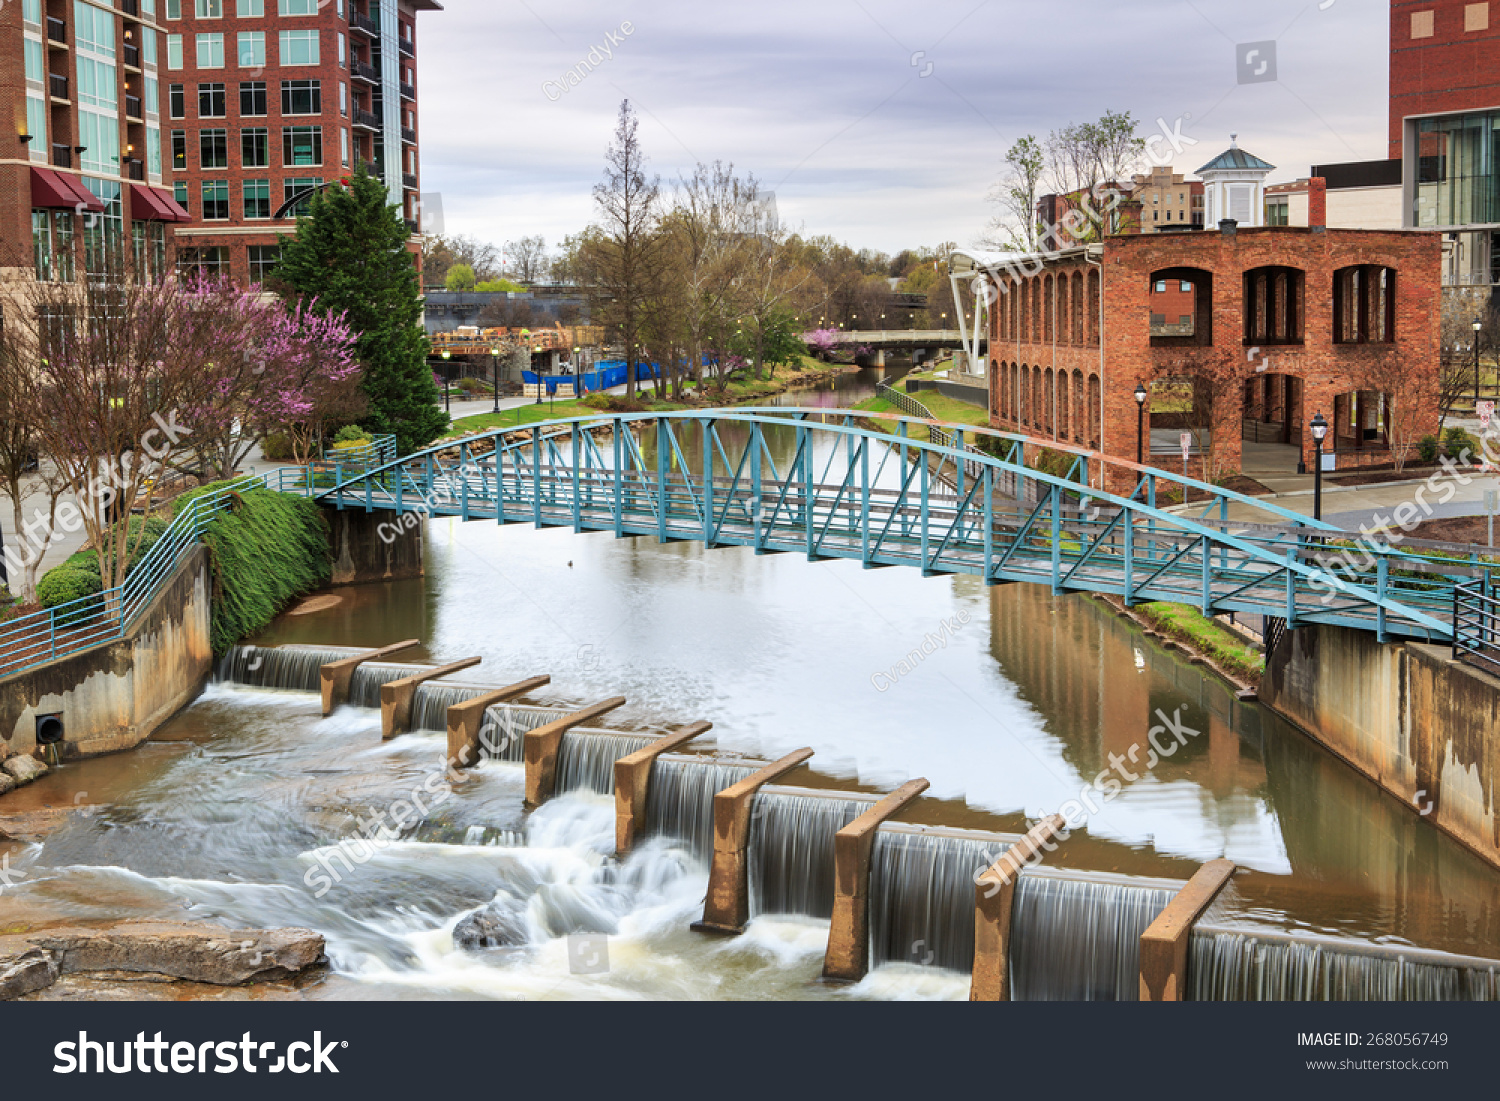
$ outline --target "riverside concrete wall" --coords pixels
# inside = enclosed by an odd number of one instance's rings
[[[1500,866],[1500,825],[1495,806],[1500,776],[1500,680],[1452,660],[1450,647],[1410,643],[1381,645],[1371,633],[1337,627],[1308,625],[1293,631],[1270,659],[1260,693],[1261,701],[1308,732],[1313,738],[1493,864]]]
[[[58,750],[63,758],[89,757],[128,749],[140,744],[197,695],[214,664],[210,639],[211,587],[208,551],[200,547],[180,566],[168,584],[136,624],[129,637],[0,682],[0,757],[34,752],[37,717],[61,714],[66,732]]]
[[[339,510],[324,505],[323,513],[328,523],[332,566],[332,586],[342,586],[416,578],[424,575],[423,538],[423,518],[415,514],[400,515],[392,511]]]

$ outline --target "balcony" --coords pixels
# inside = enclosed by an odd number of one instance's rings
[[[66,47],[67,41],[66,25],[63,20],[48,16],[47,23],[47,36],[50,43]]]
[[[380,73],[374,66],[362,61],[351,59],[350,66],[351,75],[355,79],[366,81],[371,84],[378,85],[381,81]]]
[[[69,79],[64,75],[54,73],[49,75],[49,95],[55,99],[67,100],[69,91]]]
[[[355,29],[376,37],[380,36],[380,27],[378,21],[370,17],[358,13],[351,8],[349,16],[350,26]]]
[[[401,127],[401,135],[403,142],[413,145],[417,145],[417,135],[415,129],[405,127]]]
[[[141,97],[129,94],[125,94],[125,111],[127,118],[138,120],[143,120],[142,101]]]
[[[67,168],[73,168],[73,151],[71,146],[63,143],[53,143],[51,149],[51,162],[54,167]]]
[[[145,179],[145,165],[143,160],[137,159],[131,159],[127,161],[127,173],[130,180],[143,182]]]
[[[400,53],[405,56],[415,58],[415,53],[414,44],[405,39],[400,39],[398,44]]]
[[[420,234],[421,231],[419,223],[415,220],[407,219],[406,224],[410,232],[414,235]]]
[[[127,15],[134,17],[139,17],[139,5],[138,0],[121,0],[120,5],[121,10]]]
[[[406,100],[415,101],[416,97],[416,92],[414,86],[404,83],[400,83],[399,88],[401,97]]]
[[[124,43],[122,49],[122,59],[126,67],[138,69],[141,68],[141,59],[140,50],[138,46],[131,43]]]
[[[404,188],[411,190],[419,190],[418,178],[415,174],[409,173],[403,173],[402,179]]]
[[[353,111],[352,126],[357,129],[364,129],[373,132],[380,132],[383,128],[383,122],[380,116],[356,107]]]

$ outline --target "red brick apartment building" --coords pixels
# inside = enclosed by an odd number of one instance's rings
[[[1103,243],[1068,250],[990,275],[1000,289],[990,326],[991,423],[996,428],[1092,448],[1118,459],[1136,459],[1138,384],[1153,394],[1184,387],[1193,395],[1192,410],[1157,414],[1157,425],[1210,431],[1215,475],[1242,470],[1243,441],[1253,441],[1289,470],[1314,463],[1308,423],[1320,411],[1335,425],[1327,444],[1340,468],[1390,460],[1387,405],[1397,386],[1424,432],[1437,428],[1441,237],[1425,233],[1285,227],[1240,228],[1226,221],[1217,232],[1111,235]],[[1128,488],[1123,474],[1111,489]]]
[[[20,0],[0,5],[0,102],[11,123],[0,144],[0,280],[75,279],[78,273],[99,268],[114,249],[129,245],[138,263],[160,267],[166,264],[172,230],[188,216],[174,203],[164,170],[162,130],[165,99],[166,35],[161,21],[163,0],[119,0],[118,5],[87,0]]]
[[[442,10],[434,0],[155,0],[163,6],[164,45],[162,121],[167,179],[194,221],[176,232],[182,259],[241,281],[260,282],[278,259],[278,235],[289,234],[305,200],[275,217],[295,196],[347,175],[362,160],[382,180],[416,233],[419,215],[416,12]]]

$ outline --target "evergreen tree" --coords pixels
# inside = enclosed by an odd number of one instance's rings
[[[438,404],[437,388],[427,361],[429,346],[421,322],[422,304],[417,270],[408,248],[410,233],[397,208],[388,202],[387,188],[361,164],[351,176],[313,196],[307,216],[299,218],[296,238],[283,239],[283,253],[273,278],[282,291],[307,302],[316,298],[316,310],[347,315],[348,323],[358,336],[356,355],[363,368],[362,384],[370,407],[362,424],[372,432],[396,435],[402,455],[426,446],[448,427],[448,419]]]

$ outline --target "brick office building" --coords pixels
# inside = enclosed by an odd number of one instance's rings
[[[1242,469],[1244,439],[1268,446],[1289,469],[1314,462],[1308,423],[1319,411],[1335,425],[1327,444],[1339,468],[1388,461],[1392,444],[1391,395],[1399,395],[1411,418],[1399,424],[1411,437],[1436,430],[1441,242],[1436,234],[1313,228],[1242,228],[1227,222],[1217,232],[1111,236],[1101,243],[991,269],[999,294],[990,324],[990,421],[995,428],[1091,448],[1133,462],[1137,445],[1137,385],[1156,395],[1187,387],[1192,409],[1156,413],[1157,424],[1198,430],[1212,460],[1194,463],[1193,473],[1217,476]],[[1169,296],[1179,312],[1168,320],[1154,305]],[[1117,472],[1108,488],[1126,489],[1127,473]]]
[[[119,250],[131,250],[137,265],[164,268],[173,227],[187,219],[163,186],[162,125],[165,42],[159,0],[123,0],[117,5],[89,0],[24,0],[0,4],[0,101],[12,123],[0,153],[0,280],[73,280],[86,271],[96,271]]]
[[[176,234],[183,261],[242,281],[261,282],[279,257],[278,236],[290,234],[304,201],[273,218],[295,195],[345,176],[361,161],[386,183],[390,196],[416,233],[420,214],[416,58],[416,12],[442,10],[434,0],[156,0],[164,6],[165,43],[163,105],[168,180],[195,223]]]

